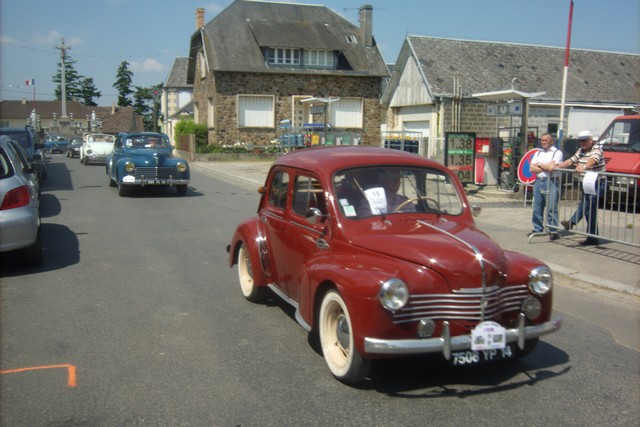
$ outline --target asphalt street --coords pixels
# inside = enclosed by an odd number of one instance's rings
[[[556,275],[562,275],[572,281],[640,296],[640,248],[615,242],[604,242],[598,246],[580,246],[579,242],[585,238],[581,235],[563,232],[558,240],[550,241],[547,236],[540,236],[528,239],[527,234],[531,229],[531,205],[516,198],[514,194],[497,190],[493,187],[480,187],[467,193],[470,203],[478,203],[482,208],[482,213],[476,219],[477,226],[489,235],[505,249],[521,252],[538,258],[548,264]],[[244,183],[249,187],[257,188],[263,184],[271,165],[270,161],[214,161],[210,162],[191,162],[191,167],[198,170],[208,171],[226,179]]]

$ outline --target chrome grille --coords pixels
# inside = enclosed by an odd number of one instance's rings
[[[394,314],[394,324],[415,322],[421,319],[428,318],[436,320],[455,320],[478,321],[495,319],[504,313],[519,310],[522,303],[529,294],[527,285],[519,285],[504,287],[495,286],[487,288],[484,294],[481,288],[475,289],[462,289],[449,294],[438,294],[412,295],[407,305],[404,309]],[[485,319],[482,318],[482,307],[484,303]]]
[[[136,179],[140,179],[144,177],[144,179],[186,179],[185,173],[181,173],[174,167],[137,167],[132,174]]]

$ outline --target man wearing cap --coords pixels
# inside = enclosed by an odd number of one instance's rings
[[[553,170],[557,165],[563,161],[563,152],[554,146],[554,139],[550,133],[546,133],[541,136],[540,141],[541,149],[535,153],[531,160],[530,171],[537,174],[533,189],[534,193],[532,221],[533,229],[529,236],[533,233],[542,233],[544,226],[544,215],[545,207],[548,206],[548,223],[553,226],[558,226],[558,215],[557,208],[559,197],[558,183],[561,173]],[[550,239],[555,241],[560,236],[555,228],[551,230]]]
[[[578,140],[580,144],[580,149],[571,157],[556,166],[558,168],[566,168],[570,166],[575,166],[575,172],[583,174],[586,172],[602,172],[606,171],[603,153],[600,147],[594,144],[593,137],[590,131],[584,130],[578,134]],[[569,221],[561,221],[564,228],[569,229],[573,228],[580,220],[584,216],[587,222],[587,233],[591,235],[579,244],[584,245],[599,245],[599,239],[593,236],[598,235],[597,220],[598,197],[603,193],[605,180],[597,180],[597,195],[588,194],[583,191],[583,196],[576,210]]]

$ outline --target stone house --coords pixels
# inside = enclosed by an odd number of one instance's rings
[[[161,112],[163,119],[163,127],[162,131],[167,134],[173,139],[174,127],[177,122],[184,119],[193,120],[193,84],[187,83],[187,74],[189,58],[179,57],[174,59],[172,67],[162,88],[161,101]]]
[[[325,6],[242,0],[236,0],[211,21],[204,25],[204,11],[200,9],[197,14],[197,30],[191,37],[187,82],[194,85],[194,120],[198,123],[207,123],[209,130],[209,143],[265,145],[279,136],[281,122],[299,129],[310,123],[331,126],[332,130],[358,132],[364,144],[379,145],[382,116],[380,106],[383,79],[388,77],[388,71],[372,34],[372,6],[366,5],[359,9],[359,28]]]
[[[387,108],[386,130],[390,132],[418,132],[425,142],[422,154],[443,162],[445,132],[475,132],[477,137],[500,138],[507,142],[515,140],[515,144],[525,142],[524,131],[534,139],[545,132],[559,133],[565,48],[529,45],[435,38],[419,36],[407,36],[404,42],[382,99],[383,106]],[[571,49],[566,92],[563,136],[570,136],[588,128],[597,136],[615,116],[636,111],[640,105],[640,55]]]
[[[68,136],[79,136],[92,132],[113,134],[134,130],[143,131],[143,124],[142,117],[134,114],[133,107],[101,107],[97,106],[89,107],[75,101],[66,101],[67,120],[61,118],[62,105],[61,101],[40,101],[34,102],[23,100],[18,101],[12,100],[2,100],[0,104],[0,127],[16,127],[23,126],[28,123],[34,125],[37,131]]]

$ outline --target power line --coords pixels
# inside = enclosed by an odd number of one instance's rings
[[[91,54],[75,53],[73,57],[105,59],[128,59],[145,58],[161,56],[175,56],[179,55],[186,56],[185,50],[180,51],[176,50],[175,51],[151,52],[142,54],[122,55],[103,55]],[[48,49],[36,48],[15,43],[4,40],[0,40],[0,43],[23,49],[44,53],[59,55],[55,52],[56,48]]]

